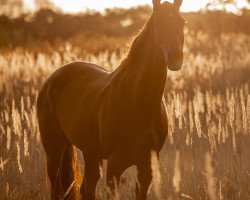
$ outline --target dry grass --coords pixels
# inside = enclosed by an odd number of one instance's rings
[[[200,33],[195,36],[187,36],[185,50],[186,51],[185,66],[179,73],[169,72],[166,87],[165,99],[169,122],[169,134],[165,145],[160,155],[160,163],[153,163],[152,167],[157,170],[153,173],[155,185],[149,191],[149,199],[231,199],[239,199],[243,200],[250,199],[250,95],[249,91],[250,81],[250,40],[248,35],[223,35],[218,39],[211,39],[207,35]],[[46,54],[42,53],[38,54],[22,49],[18,49],[10,51],[2,51],[0,55],[0,186],[0,199],[49,199],[49,182],[46,177],[45,158],[39,135],[36,117],[36,99],[38,91],[44,81],[55,68],[73,60],[87,60],[101,65],[110,70],[119,63],[120,55],[107,51],[96,56],[89,54],[85,51],[66,44],[63,49],[51,51],[52,53]],[[135,197],[134,191],[136,174],[135,168],[131,168],[123,175],[119,195],[120,199],[131,199]],[[97,193],[100,199],[105,199],[105,173],[99,181]],[[156,155],[152,154],[154,161]]]

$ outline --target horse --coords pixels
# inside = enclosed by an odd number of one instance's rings
[[[113,195],[116,182],[118,185],[122,173],[131,166],[137,166],[138,172],[137,176],[136,199],[146,200],[148,189],[152,179],[151,164],[151,151],[156,152],[159,160],[159,153],[163,146],[168,132],[167,116],[163,101],[163,96],[168,68],[172,71],[177,71],[181,69],[183,61],[184,26],[185,22],[179,11],[183,0],[176,0],[172,3],[166,2],[161,3],[160,0],[153,0],[153,12],[142,30],[134,40],[128,53],[116,69],[110,72],[95,64],[84,62],[73,62],[65,65],[56,70],[45,82],[39,92],[37,102],[37,114],[41,140],[46,153],[47,161],[47,171],[50,182],[52,199],[83,199],[94,200],[96,186],[100,176],[99,168],[103,160],[107,160],[106,182]],[[83,180],[81,181],[81,176],[76,155],[76,147],[82,152],[85,164]]]

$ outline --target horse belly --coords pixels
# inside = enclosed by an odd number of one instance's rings
[[[120,151],[124,150],[128,155],[130,151],[131,152],[135,152],[130,154],[131,160],[133,156],[135,161],[137,156],[138,158],[140,153],[149,143],[148,130],[139,123],[135,118],[135,121],[128,117],[127,115],[115,114],[114,110],[111,112],[106,110],[100,117],[99,122],[100,122],[99,127],[100,142],[101,148],[103,153],[106,158],[114,152],[119,150]]]
[[[112,103],[105,106],[101,112],[99,118],[100,125],[99,129],[100,139],[101,146],[105,154],[108,155],[117,148],[121,148],[122,146],[126,146],[126,148],[132,148],[132,146],[139,146],[135,151],[140,151],[140,148],[144,149],[143,145],[153,150],[160,151],[164,145],[167,135],[168,127],[166,111],[162,105],[157,109],[151,119],[146,116],[146,117],[135,111],[135,109],[128,109],[130,108],[123,109],[119,108],[123,105]]]

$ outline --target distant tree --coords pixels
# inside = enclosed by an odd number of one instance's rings
[[[237,0],[214,0],[210,2],[206,5],[206,9],[209,10],[212,8],[212,9],[217,8],[218,8],[218,6],[222,7],[222,9],[226,11],[227,10],[227,6],[230,5],[236,8],[237,9],[238,9],[237,6]]]
[[[10,17],[17,17],[24,12],[24,5],[23,0],[0,0],[0,14],[2,15],[6,15]]]
[[[218,6],[222,6],[223,10],[227,10],[227,6],[229,5],[235,7],[236,9],[240,9],[237,6],[237,2],[242,1],[240,0],[213,0],[206,5],[206,9],[209,10],[212,8],[212,9],[218,7]],[[245,2],[250,3],[250,0],[248,0]]]
[[[0,15],[5,15],[13,18],[18,17],[22,14],[26,12],[27,12],[27,8],[25,8],[25,5],[24,0],[0,0]],[[37,11],[41,9],[51,9],[56,11],[60,11],[60,9],[50,0],[34,0],[35,6],[35,10]]]
[[[36,8],[37,10],[44,9],[51,9],[57,11],[60,9],[50,0],[35,0]]]

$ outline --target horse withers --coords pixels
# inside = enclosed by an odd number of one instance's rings
[[[151,152],[155,151],[158,155],[162,148],[167,135],[168,128],[166,111],[162,100],[167,74],[167,69],[174,71],[180,70],[183,62],[183,46],[184,38],[183,29],[185,23],[179,12],[182,1],[176,0],[172,3],[165,2],[161,4],[159,0],[153,0],[153,12],[142,31],[135,39],[127,56],[113,72],[109,72],[99,66],[84,62],[74,62],[61,67],[52,74],[44,84],[39,93],[37,103],[38,120],[42,143],[46,152],[47,160],[47,170],[51,185],[51,199],[58,199],[86,199],[91,200],[95,199],[95,193],[96,185],[100,176],[99,167],[103,159],[107,160],[107,183],[113,192],[115,179],[118,184],[123,172],[132,165],[137,165],[138,174],[137,199],[145,200],[152,177],[151,172]],[[74,146],[81,150],[84,157],[85,171],[82,183],[79,179],[79,171]]]

